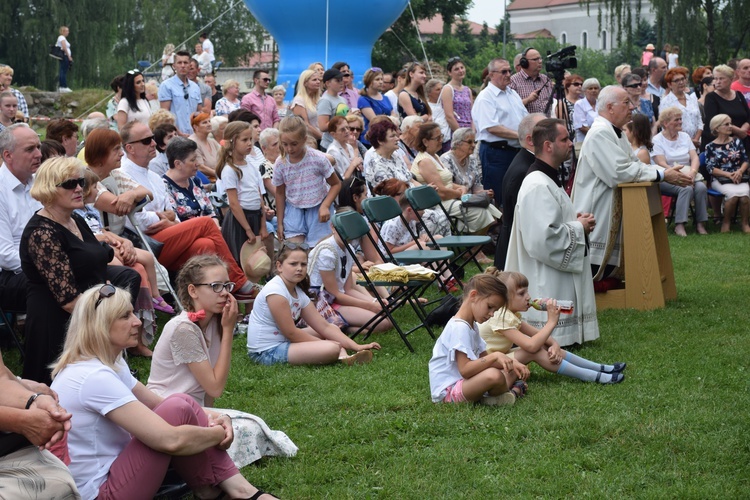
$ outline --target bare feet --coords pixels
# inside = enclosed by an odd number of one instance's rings
[[[698,223],[697,226],[697,233],[703,235],[708,234],[708,233],[705,228],[704,223]]]
[[[750,233],[750,225],[743,225],[742,228],[743,233],[747,233],[746,234]]]
[[[720,232],[723,233],[729,233],[730,231],[730,224],[731,223],[727,222],[722,223],[722,224]]]
[[[492,264],[494,261],[488,257],[481,251],[476,255],[476,257],[478,262],[483,265],[488,264]]]
[[[678,236],[682,237],[686,237],[687,236],[684,224],[676,224],[675,227],[675,234]]]

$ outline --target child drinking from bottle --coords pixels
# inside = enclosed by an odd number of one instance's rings
[[[551,337],[560,316],[560,307],[554,299],[545,303],[548,319],[546,325],[539,330],[522,320],[521,313],[529,310],[528,278],[519,272],[501,272],[494,267],[489,267],[484,274],[494,276],[506,286],[508,293],[508,300],[504,308],[497,311],[490,319],[479,326],[480,335],[486,341],[489,352],[506,354],[514,359],[514,364],[526,365],[532,361],[551,373],[555,373],[585,381],[606,384],[615,384],[623,381],[626,363],[616,363],[612,365],[601,364],[593,362],[561,349],[559,343]],[[525,391],[519,384],[518,389]],[[519,347],[512,350],[514,344]]]

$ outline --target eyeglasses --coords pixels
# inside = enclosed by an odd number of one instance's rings
[[[383,72],[383,70],[381,68],[377,67],[373,67],[369,69],[369,71],[374,72]]]
[[[492,73],[499,73],[504,75],[512,73],[510,69],[504,69],[502,70],[493,70],[489,72]]]
[[[642,87],[640,82],[637,83],[633,83],[628,85],[625,85],[626,88],[632,88],[634,89]]]
[[[309,246],[309,245],[303,242],[304,243],[289,242],[285,241],[282,245],[282,250],[286,248],[286,249],[295,250],[300,249],[298,250],[308,251],[310,247]]]
[[[342,127],[337,130],[338,133],[347,132],[347,133],[351,131],[352,130],[348,127]]]
[[[103,299],[110,297],[115,294],[116,290],[115,286],[111,284],[104,284],[99,290],[99,296],[95,304],[94,309],[98,308],[99,304],[101,303]]]
[[[583,83],[581,82],[574,82],[570,84],[573,86],[579,87],[583,85]]]
[[[265,77],[267,78],[264,78],[260,79],[264,82],[269,83],[271,82],[271,78]]]
[[[235,286],[235,282],[213,282],[209,283],[195,283],[194,286],[210,286],[213,292],[217,293],[217,294],[222,292],[222,290],[226,290],[229,294],[234,290]]]
[[[142,73],[139,70],[135,69],[131,70],[130,70],[126,73],[129,75],[137,75]]]
[[[686,82],[686,78],[682,77],[678,78],[676,78],[672,79],[672,83],[682,83]]]
[[[141,139],[132,141],[125,143],[128,144],[132,144],[139,143],[145,146],[149,146],[154,139],[153,135]]]
[[[342,73],[342,77],[347,78],[345,77],[350,77],[351,75],[351,73]]]
[[[542,61],[542,57],[536,57],[538,58],[528,59],[528,61],[532,61],[537,62]]]
[[[360,134],[363,130],[363,128],[359,127],[350,127],[350,131],[355,132],[360,132]]]
[[[477,141],[475,140],[465,140],[464,143],[472,145],[476,145]]]
[[[67,190],[73,190],[77,188],[75,187],[81,186],[79,187],[84,188],[86,184],[85,178],[81,177],[82,178],[70,179],[57,184],[56,183],[56,187],[60,187]]]
[[[441,140],[442,142],[442,133],[440,136],[432,137],[428,138],[428,140],[432,141]]]

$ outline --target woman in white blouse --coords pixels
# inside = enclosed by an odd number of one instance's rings
[[[592,125],[594,120],[598,115],[596,111],[596,103],[601,87],[599,81],[595,78],[589,78],[583,82],[583,86],[584,98],[577,101],[574,106],[573,119],[574,127],[576,134],[575,141],[577,146],[582,143],[588,130]]]
[[[687,93],[688,83],[688,72],[686,68],[682,67],[669,69],[664,78],[670,92],[662,97],[660,105],[662,109],[675,106],[682,111],[682,132],[686,133],[691,139],[696,148],[700,146],[701,136],[704,126],[697,98],[694,93]]]
[[[114,118],[120,130],[127,123],[133,121],[137,121],[147,125],[152,113],[150,104],[146,98],[146,87],[144,78],[139,70],[130,70],[124,76],[121,98],[118,104],[117,111]]]

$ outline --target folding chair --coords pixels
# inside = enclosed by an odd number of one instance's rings
[[[364,278],[356,282],[360,285],[366,287],[374,296],[382,310],[349,337],[354,338],[360,333],[365,332],[364,339],[366,340],[377,325],[385,319],[389,319],[408,349],[414,353],[414,349],[407,338],[408,335],[420,328],[424,327],[432,338],[436,339],[431,329],[425,322],[425,313],[419,305],[416,295],[426,284],[430,284],[433,280],[410,280],[405,283],[398,281],[371,281],[349,242],[365,237],[369,238],[377,249],[377,244],[370,233],[370,228],[363,218],[359,213],[351,211],[332,215],[332,221],[334,228],[341,238],[347,243],[346,249]],[[419,324],[404,333],[392,313],[407,302],[411,305],[419,320]],[[378,294],[377,287],[390,287],[391,294],[386,301]]]
[[[407,189],[405,193],[407,200],[417,215],[421,225],[431,240],[427,245],[432,248],[447,248],[453,250],[457,253],[451,261],[454,265],[453,270],[462,269],[473,261],[481,273],[483,270],[476,258],[482,246],[491,242],[491,236],[458,235],[456,224],[448,214],[437,191],[431,186],[425,185]],[[448,219],[453,235],[441,238],[438,243],[423,220],[420,211],[434,208],[439,207]]]

